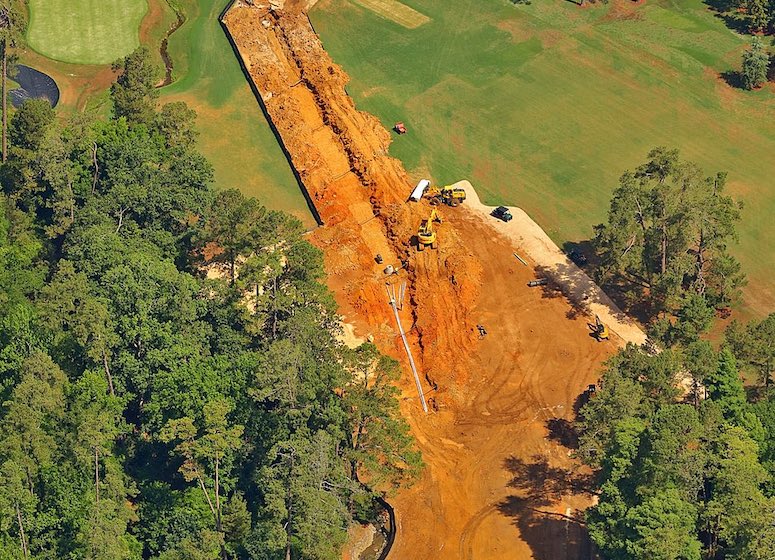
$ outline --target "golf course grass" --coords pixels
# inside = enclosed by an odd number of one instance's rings
[[[198,112],[199,147],[214,167],[216,188],[237,188],[247,195],[256,197],[269,208],[286,211],[298,217],[308,227],[314,226],[314,221],[288,164],[242,73],[237,59],[218,21],[218,16],[228,0],[146,0],[51,0],[30,0],[32,22],[27,38],[34,50],[22,52],[22,61],[53,76],[63,91],[60,111],[79,112],[88,109],[106,117],[109,112],[108,88],[114,77],[107,65],[134,49],[139,40],[149,48],[157,65],[163,65],[159,50],[161,41],[177,17],[175,8],[185,14],[186,21],[169,39],[168,49],[173,65],[173,83],[161,90],[160,103],[183,100]],[[103,60],[94,65],[96,53],[87,51],[90,63],[63,63],[55,48],[72,42],[76,46],[85,46],[91,39],[46,31],[66,29],[55,20],[74,10],[80,11],[80,26],[86,29],[85,20],[95,21],[100,31],[112,36],[127,32],[131,40],[127,48],[100,55]],[[129,25],[127,16],[132,6],[139,7],[139,14]],[[107,40],[99,43],[115,48],[119,41]],[[104,16],[111,13],[121,16],[111,19]],[[119,26],[120,30],[104,31]],[[96,36],[96,30],[86,35]]]
[[[139,25],[148,8],[147,0],[29,0],[30,21],[26,40],[32,49],[54,60],[77,64],[109,64],[134,50],[139,44]]]
[[[187,17],[186,23],[169,39],[169,51],[173,61],[175,82],[162,90],[161,103],[182,100],[198,112],[197,127],[200,133],[199,144],[202,151],[215,168],[216,185],[220,188],[236,187],[247,195],[253,196],[269,208],[286,211],[298,217],[308,226],[313,226],[314,222],[288,163],[267,122],[242,72],[237,59],[218,21],[218,16],[226,4],[225,0],[184,0],[179,3]]]
[[[330,55],[353,77],[348,89],[359,108],[377,115],[387,127],[402,120],[410,131],[393,142],[390,153],[401,159],[415,178],[427,176],[442,184],[468,177],[488,204],[510,204],[522,207],[559,243],[589,239],[593,226],[605,219],[609,199],[621,173],[642,163],[651,147],[662,145],[680,148],[684,158],[698,162],[708,174],[727,170],[730,192],[745,202],[739,245],[732,248],[748,275],[744,314],[757,316],[775,310],[775,259],[770,241],[775,239],[775,187],[772,182],[775,150],[775,102],[772,83],[759,91],[745,92],[728,85],[719,74],[738,69],[748,38],[730,31],[701,0],[653,0],[637,4],[623,0],[581,8],[571,2],[534,0],[532,4],[515,6],[507,0],[402,0],[430,20],[413,29],[395,23],[351,0],[320,0],[310,16]]]

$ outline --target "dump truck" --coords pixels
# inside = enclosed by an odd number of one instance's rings
[[[442,219],[436,209],[432,209],[428,218],[423,220],[422,221],[419,226],[417,236],[418,246],[417,244],[418,251],[423,251],[427,246],[433,249],[437,248],[437,234],[434,227],[434,223],[441,223]]]
[[[431,205],[437,205],[442,203],[452,207],[455,207],[463,203],[466,199],[466,193],[464,189],[447,186],[440,188],[436,186],[429,186],[425,191],[425,196],[429,201]]]

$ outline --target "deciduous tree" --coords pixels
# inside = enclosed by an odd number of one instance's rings
[[[113,70],[121,73],[111,88],[111,97],[113,101],[113,113],[116,118],[124,117],[131,125],[142,124],[150,126],[154,123],[156,116],[155,108],[158,95],[156,87],[161,75],[160,70],[154,65],[147,47],[141,46],[131,54],[113,64]]]

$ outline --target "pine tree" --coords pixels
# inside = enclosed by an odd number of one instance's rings
[[[153,64],[148,47],[141,46],[131,54],[113,64],[113,70],[122,72],[111,88],[111,95],[113,102],[113,113],[116,118],[125,117],[130,124],[144,124],[151,127],[156,119],[155,105],[159,94],[156,87],[161,75],[159,69]]]
[[[705,381],[708,397],[718,404],[725,418],[734,423],[740,423],[743,418],[747,404],[744,387],[737,368],[735,358],[730,350],[724,348],[719,355],[718,365],[717,369],[706,377]]]
[[[8,94],[7,89],[8,63],[12,48],[17,46],[22,39],[26,25],[24,13],[19,8],[19,3],[12,0],[1,0],[0,5],[0,55],[2,59],[1,72],[2,70],[2,86],[1,90],[2,98],[2,162],[7,161],[7,113],[7,100]]]
[[[735,226],[740,217],[738,204],[723,192],[726,176],[722,172],[707,178],[696,164],[679,160],[679,151],[658,147],[648,153],[648,161],[632,172],[625,172],[611,200],[607,223],[596,226],[595,247],[601,261],[599,279],[603,282],[614,276],[627,281],[646,298],[653,316],[663,312],[673,313],[687,302],[686,288],[706,300],[707,306],[727,306],[742,281],[739,276],[731,275],[725,280],[718,277],[727,271],[718,264],[728,258],[727,244],[735,239]]]
[[[747,0],[747,7],[750,23],[750,31],[755,32],[765,29],[769,21],[770,17],[768,10],[767,0]]]
[[[767,81],[767,75],[769,64],[769,56],[764,47],[763,43],[759,37],[753,37],[750,49],[746,50],[743,55],[742,74],[743,86],[749,90],[755,89],[759,87]]]

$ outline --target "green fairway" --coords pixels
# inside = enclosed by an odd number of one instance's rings
[[[314,222],[288,163],[267,122],[241,70],[237,59],[218,21],[218,16],[225,4],[225,0],[185,0],[180,3],[187,16],[187,23],[171,37],[169,47],[174,66],[175,83],[163,90],[162,102],[182,99],[197,111],[201,150],[214,166],[217,186],[221,188],[236,187],[246,194],[257,198],[268,207],[289,212],[297,216],[308,226],[313,226]]]
[[[679,147],[684,158],[698,162],[709,174],[728,170],[730,190],[745,201],[739,246],[732,248],[744,266],[751,282],[745,292],[747,311],[759,315],[775,309],[775,251],[768,241],[775,239],[775,188],[772,183],[775,148],[775,101],[771,86],[755,93],[732,89],[717,75],[738,67],[747,39],[726,28],[700,0],[652,0],[642,5],[616,0],[607,5],[582,9],[570,2],[541,0],[526,6],[513,6],[508,0],[402,0],[431,20],[415,30],[400,26],[349,0],[322,0],[310,15],[329,53],[353,78],[348,88],[359,108],[376,114],[386,126],[404,120],[410,132],[394,141],[390,152],[401,159],[414,176],[429,175],[441,184],[469,177],[488,204],[509,203],[526,209],[557,242],[589,239],[593,225],[604,220],[609,198],[622,172],[643,162],[649,149],[658,145]]]
[[[139,45],[139,27],[148,7],[146,0],[29,0],[30,22],[27,37],[29,46],[43,55],[58,61],[80,64],[108,64],[126,55]]]

